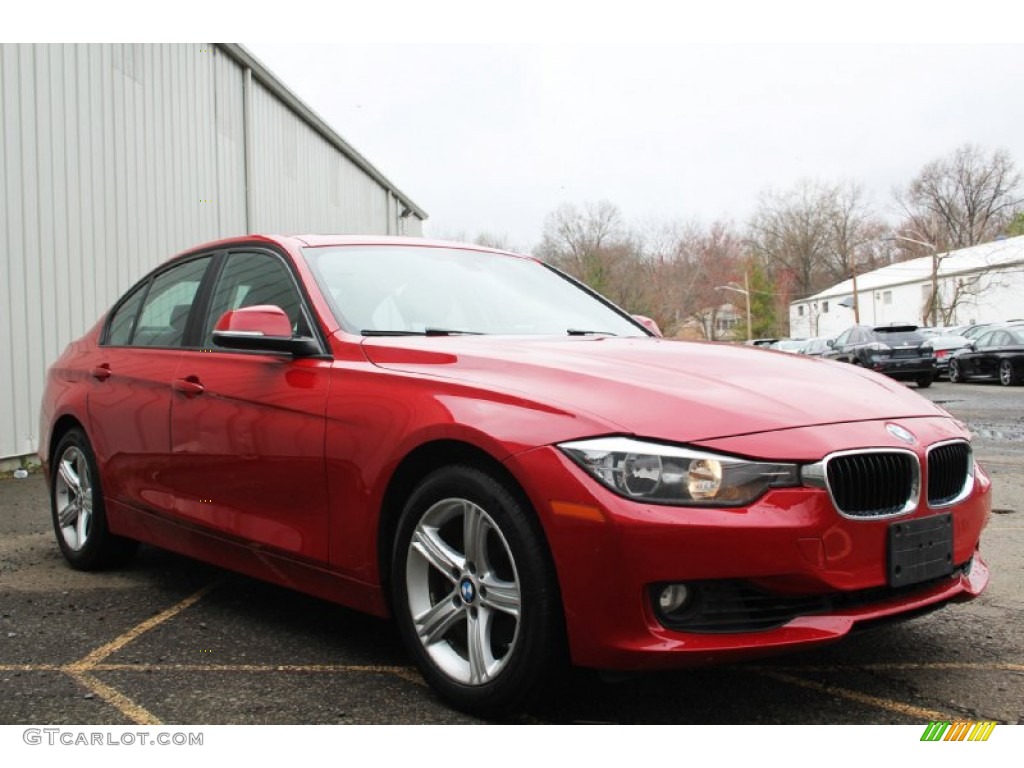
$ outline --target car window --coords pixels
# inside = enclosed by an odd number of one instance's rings
[[[292,325],[293,335],[309,336],[309,330],[303,316],[301,298],[290,271],[278,257],[263,253],[232,253],[228,257],[217,283],[204,327],[203,342],[204,347],[213,347],[212,333],[217,322],[225,312],[243,307],[263,305],[272,305],[280,308],[287,314]]]
[[[975,343],[975,346],[978,348],[992,346],[992,343],[995,336],[996,335],[994,331],[991,331],[979,337]]]
[[[1008,338],[1006,342],[1008,344],[1017,345],[1024,344],[1024,332],[1013,330],[1006,331]]]
[[[179,264],[158,275],[153,279],[130,343],[135,346],[164,347],[181,346],[191,308],[203,276],[210,262],[210,257],[204,257]]]
[[[138,287],[121,303],[112,316],[109,322],[105,344],[121,346],[130,344],[132,332],[134,328],[136,318],[145,293],[146,283]]]
[[[1004,346],[1010,343],[1009,336],[1005,331],[999,331],[994,333],[991,343],[994,346]]]
[[[848,340],[851,336],[853,329],[847,329],[835,339],[834,346],[838,347],[846,344]]]

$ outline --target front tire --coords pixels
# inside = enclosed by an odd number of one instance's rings
[[[52,520],[58,545],[66,561],[75,569],[86,571],[97,570],[125,563],[139,547],[137,542],[114,535],[108,529],[100,477],[92,448],[82,429],[75,428],[67,432],[57,445],[52,466],[50,487]]]
[[[540,691],[561,661],[561,608],[551,560],[538,523],[525,501],[489,473],[470,466],[451,466],[436,471],[423,480],[408,500],[399,522],[392,560],[392,601],[399,629],[422,674],[442,698],[458,709],[484,716],[500,715],[524,703]]]

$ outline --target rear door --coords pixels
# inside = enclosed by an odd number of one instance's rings
[[[102,479],[105,495],[134,506],[169,513],[174,505],[166,482],[171,440],[169,430],[173,380],[181,359],[184,334],[194,300],[211,262],[211,257],[206,255],[175,262],[137,287],[114,308],[98,349],[98,365],[90,371],[91,388],[88,398],[91,438],[104,470]]]

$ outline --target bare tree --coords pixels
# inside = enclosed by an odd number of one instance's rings
[[[898,230],[903,236],[933,244],[939,252],[967,247],[992,240],[1006,231],[1015,217],[1024,207],[1024,179],[1007,151],[1000,148],[987,155],[979,146],[966,143],[947,156],[927,163],[905,189],[897,189],[894,195],[905,217]],[[923,255],[929,250],[903,240],[907,257]]]
[[[607,200],[586,204],[582,210],[571,204],[563,204],[546,217],[541,243],[535,251],[538,256],[581,280],[602,293],[609,281],[612,262],[619,254],[610,253],[626,239],[620,210]]]
[[[828,212],[834,190],[815,181],[803,180],[786,192],[767,191],[762,194],[759,207],[750,223],[748,244],[753,252],[775,273],[787,273],[787,281],[792,281],[794,291],[801,296],[812,294],[834,281],[830,261],[831,245]]]
[[[656,282],[654,275],[657,266],[643,254],[641,237],[624,226],[619,209],[609,201],[586,204],[582,209],[570,204],[564,204],[547,216],[541,243],[534,251],[537,256],[573,276],[629,311],[654,315],[652,295]]]

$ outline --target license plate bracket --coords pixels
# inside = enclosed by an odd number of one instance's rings
[[[949,575],[953,572],[953,524],[951,512],[908,521],[895,522],[889,525],[888,556],[888,579],[890,587],[902,587]]]

